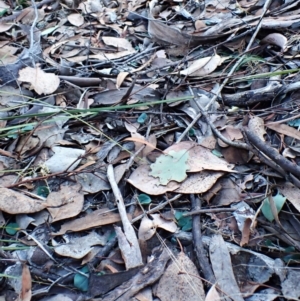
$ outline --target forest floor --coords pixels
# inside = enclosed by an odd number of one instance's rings
[[[300,99],[300,59],[300,1],[258,0],[164,0],[120,0],[54,1],[0,0],[0,234],[0,300],[41,301],[117,300],[154,301],[209,301],[224,300],[245,301],[300,300]]]

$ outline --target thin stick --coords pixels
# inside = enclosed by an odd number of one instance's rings
[[[261,27],[261,23],[262,19],[266,12],[270,4],[271,0],[267,0],[265,3],[261,17],[254,33],[244,53],[240,58],[235,64],[226,77],[216,93],[207,105],[206,104],[205,110],[207,111],[210,107],[217,99],[222,90],[229,80],[232,75],[243,60],[245,56],[245,54],[251,47]],[[202,115],[202,114],[203,113],[199,112],[194,119],[181,135],[177,140],[176,143],[179,143],[186,135]]]
[[[115,180],[113,166],[109,163],[107,170],[107,176],[114,194],[119,212],[122,221],[124,233],[127,240],[122,240],[122,243],[120,243],[120,231],[117,231],[117,235],[119,240],[119,246],[122,251],[126,266],[127,269],[142,265],[143,264],[142,257],[138,241],[134,229],[131,224],[128,218],[123,198],[117,184]]]

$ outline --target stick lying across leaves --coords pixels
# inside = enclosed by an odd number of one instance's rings
[[[141,252],[139,246],[138,240],[136,236],[135,232],[127,216],[126,210],[123,198],[118,187],[114,177],[114,173],[113,166],[109,163],[107,170],[107,176],[113,191],[118,208],[120,216],[122,221],[124,234],[119,227],[115,227],[119,243],[119,246],[123,256],[127,270],[141,265],[143,264]]]

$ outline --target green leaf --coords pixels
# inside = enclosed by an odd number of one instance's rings
[[[8,9],[2,9],[4,10],[0,11],[0,17],[3,17],[8,11]]]
[[[212,153],[216,156],[220,158],[224,156],[220,153],[222,152],[218,152],[220,151],[214,149],[213,151],[212,149]]]
[[[289,120],[288,125],[295,127],[297,127],[297,129],[300,125],[300,119],[295,119],[290,121]]]
[[[140,204],[145,205],[150,204],[152,201],[150,197],[146,194],[140,194],[138,197],[138,199],[140,203]]]
[[[49,190],[47,186],[39,186],[37,189],[37,195],[42,196],[40,197],[44,197],[46,198],[49,194]]]
[[[282,258],[283,261],[287,263],[296,263],[294,262],[299,263],[300,261],[300,255],[299,253],[297,254],[293,254],[287,255]]]
[[[141,124],[144,124],[148,117],[149,116],[145,113],[143,113],[138,117],[137,122]]]
[[[192,128],[191,128],[188,133],[188,135],[192,137],[193,136],[195,136],[195,130]]]
[[[183,214],[187,212],[184,212],[176,211],[174,216],[177,221],[178,226],[184,231],[190,231],[192,228],[192,217],[190,216],[183,216]]]
[[[20,231],[19,225],[16,223],[9,223],[5,228],[5,229],[7,233],[7,234],[11,235],[15,235],[16,234],[19,229]]]
[[[274,218],[271,208],[271,206],[269,200],[269,198],[266,198],[263,202],[263,204],[261,210],[264,216],[271,222],[275,219]],[[278,192],[276,196],[273,196],[273,199],[278,213],[280,212],[282,208],[285,203],[286,199],[283,195]]]
[[[167,185],[170,181],[174,181],[181,182],[185,180],[187,176],[186,172],[189,167],[186,163],[188,159],[188,155],[189,155],[187,150],[182,150],[177,152],[171,151],[166,155],[162,155],[157,158],[156,162],[150,165],[152,170],[149,175],[159,179],[160,183],[163,185]]]
[[[84,292],[88,291],[89,280],[88,275],[89,277],[89,270],[87,266],[85,266],[80,270],[83,274],[84,272],[87,276],[86,277],[79,273],[75,274],[74,279],[74,286],[80,290]]]

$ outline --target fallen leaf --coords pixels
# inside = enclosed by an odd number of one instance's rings
[[[266,124],[267,127],[279,133],[296,139],[300,139],[300,135],[299,131],[292,127],[285,124]]]
[[[188,256],[181,252],[176,257],[169,265],[160,279],[157,285],[156,296],[158,296],[161,301],[172,301],[176,300],[185,301],[201,301],[205,299],[205,295],[202,282],[199,276],[199,272],[194,264]]]
[[[84,196],[79,191],[81,187],[79,184],[71,186],[61,186],[60,190],[50,193],[47,198],[47,202],[49,207],[47,208],[50,213],[52,217],[52,222],[60,220],[65,219],[78,215],[81,211],[83,207],[84,201]]]
[[[107,241],[107,237],[98,235],[97,233],[93,231],[89,234],[84,236],[81,236],[67,235],[64,237],[66,241],[67,242],[59,245],[57,245],[53,239],[52,241],[54,248],[55,252],[61,256],[70,257],[77,259],[81,259],[91,251],[95,245],[100,245],[104,246]]]
[[[220,291],[224,293],[234,301],[244,301],[241,293],[237,283],[232,269],[232,265],[230,255],[226,244],[223,239],[222,235],[214,235],[211,240],[209,248],[210,257],[210,261],[212,264],[213,271],[217,281],[217,284],[220,289]]]
[[[149,195],[159,195],[169,191],[173,191],[180,187],[180,184],[174,181],[168,183],[166,186],[160,185],[159,179],[149,176],[150,168],[148,165],[141,165],[133,171],[127,181],[138,189]]]
[[[120,51],[126,50],[127,51],[135,51],[131,43],[128,39],[115,37],[107,36],[103,36],[102,39],[106,45],[113,46],[119,49],[120,49]]]
[[[220,177],[224,175],[224,172],[212,171],[203,171],[198,173],[190,174],[186,180],[182,182],[179,188],[175,190],[177,193],[190,194],[196,194],[203,193],[209,190],[216,182]]]
[[[78,27],[84,24],[84,17],[80,14],[75,13],[73,14],[69,14],[67,18],[69,22],[73,25]]]
[[[22,281],[21,279],[22,286],[19,298],[19,301],[29,301],[31,300],[32,292],[31,290],[32,286],[32,282],[30,270],[26,264],[23,264],[22,267]]]
[[[51,158],[44,162],[44,165],[48,168],[50,173],[55,173],[74,170],[79,164],[81,160],[81,156],[86,152],[83,149],[67,148],[56,146],[52,148],[54,152],[54,154]]]
[[[188,172],[198,172],[204,170],[211,170],[222,171],[233,172],[234,164],[229,164],[225,160],[221,159],[216,156],[209,150],[193,142],[187,141],[172,145],[163,152],[165,153],[169,153],[169,151],[173,151],[186,150],[189,154],[187,162],[189,168]]]
[[[264,135],[265,137],[266,133],[264,126],[264,121],[262,118],[254,116],[251,116],[250,121],[249,119],[248,126],[249,130],[257,135],[261,140],[265,141]]]
[[[279,189],[282,194],[289,200],[298,211],[300,214],[300,197],[299,199],[300,193],[300,189],[288,182],[284,183],[284,184],[279,186]]]
[[[77,232],[89,229],[94,227],[98,227],[115,223],[119,222],[121,219],[119,214],[108,210],[109,209],[99,209],[87,214],[83,217],[78,218],[74,220],[72,220],[63,224],[58,232],[52,232],[51,234],[54,236],[62,235],[69,231]]]
[[[60,82],[60,81],[59,77],[52,73],[46,73],[37,66],[36,68],[28,67],[25,68],[20,70],[18,80],[23,82],[27,82],[31,84],[33,88],[39,95],[44,94],[50,94],[55,92],[59,86]]]
[[[15,214],[32,213],[40,211],[46,208],[47,207],[47,203],[42,201],[31,198],[27,196],[23,193],[17,192],[13,190],[6,188],[0,188],[0,210],[11,214]]]
[[[170,150],[167,155],[162,155],[158,157],[154,163],[150,165],[151,170],[152,171],[148,174],[156,178],[159,178],[160,183],[163,185],[167,185],[171,181],[181,182],[185,180],[187,176],[186,172],[189,167],[186,163],[188,159],[188,154],[187,150],[175,151]]]
[[[174,233],[177,229],[177,227],[174,221],[170,221],[166,220],[163,218],[158,214],[150,214],[151,220],[149,217],[145,215],[142,220],[139,229],[138,234],[139,240],[145,241],[151,238],[155,233],[157,228],[161,228],[169,232]]]
[[[199,76],[203,76],[207,75],[211,73],[218,67],[221,62],[221,57],[218,55],[214,55],[216,56],[206,57],[202,58],[192,62],[190,66],[186,69],[185,69],[179,72],[181,73],[179,74],[192,77]]]
[[[269,44],[277,46],[281,48],[281,51],[285,51],[286,50],[287,42],[288,42],[286,37],[279,33],[271,33],[261,40],[260,44]]]

